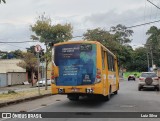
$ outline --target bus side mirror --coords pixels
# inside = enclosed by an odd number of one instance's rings
[[[59,75],[59,70],[58,66],[53,66],[53,69],[54,77],[58,77]]]

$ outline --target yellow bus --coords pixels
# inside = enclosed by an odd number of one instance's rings
[[[98,95],[103,98],[102,99],[106,101],[110,99],[110,95],[113,94],[117,94],[119,89],[119,78],[117,60],[116,56],[110,51],[100,43],[96,41],[71,41],[67,42],[64,42],[53,45],[52,54],[53,54],[52,67],[51,79],[52,85],[51,83],[52,94],[66,94],[70,101],[71,100],[78,100],[80,95],[81,96],[85,96]]]

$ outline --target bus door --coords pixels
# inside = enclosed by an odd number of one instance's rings
[[[103,48],[101,49],[102,59],[102,74],[103,88],[103,94],[106,95],[107,93],[107,67],[106,56],[106,52],[107,51],[103,50]]]
[[[108,69],[108,79],[110,80],[110,84],[112,89],[112,92],[116,90],[116,75],[115,62],[114,56],[109,53],[107,53]]]

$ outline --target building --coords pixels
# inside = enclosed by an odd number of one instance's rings
[[[21,61],[23,60],[17,59],[1,59],[0,62],[0,87],[10,86],[12,85],[23,84],[23,82],[28,81],[27,72],[26,74],[26,69],[24,69],[16,65]]]

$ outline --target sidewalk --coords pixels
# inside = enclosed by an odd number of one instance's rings
[[[39,98],[46,96],[50,96],[51,94],[51,88],[52,87],[48,86],[48,90],[45,90],[45,87],[40,87],[40,93],[39,95],[38,88],[39,87],[33,87],[30,85],[15,85],[17,86],[5,87],[1,87],[0,90],[0,107],[6,106],[12,104],[14,104],[28,100],[31,100]]]
[[[45,87],[40,87],[40,94],[39,96],[38,87],[34,86],[33,86],[30,84],[26,85],[17,85],[9,87],[0,87],[0,108],[4,106],[11,105],[9,104],[14,104],[28,100],[31,100],[39,98],[46,96],[48,96],[52,95],[51,92],[51,88],[52,87],[48,86],[48,90],[45,90]],[[120,82],[125,80],[124,78],[120,78]]]
[[[27,90],[31,90],[36,88],[34,85],[33,88],[31,84],[26,84],[28,85],[13,85],[9,87],[0,87],[0,94],[7,93],[8,93],[9,90],[16,91],[16,92],[21,91]]]

